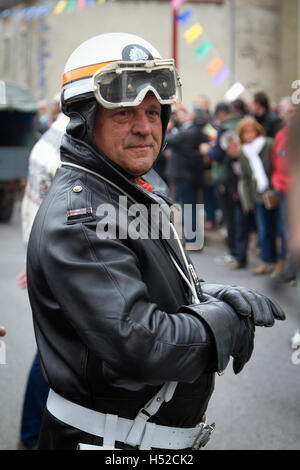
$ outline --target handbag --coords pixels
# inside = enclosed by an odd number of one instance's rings
[[[263,194],[263,199],[264,207],[268,210],[274,209],[278,207],[280,202],[279,198],[276,193],[276,191],[272,189],[267,189]]]

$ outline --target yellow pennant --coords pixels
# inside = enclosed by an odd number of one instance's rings
[[[196,24],[194,25],[186,31],[185,30],[184,36],[188,43],[192,43],[194,41],[202,34],[203,30],[202,26],[200,24]]]
[[[54,9],[54,14],[58,14],[57,15],[62,13],[65,9],[68,3],[68,1],[66,0],[59,0],[55,8]]]

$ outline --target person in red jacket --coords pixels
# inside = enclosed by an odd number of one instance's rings
[[[299,213],[300,191],[300,136],[299,132],[300,124],[300,109],[299,105],[295,107],[294,115],[288,130],[288,143],[289,153],[288,157],[291,177],[288,194],[287,207],[289,234],[289,244],[295,260],[299,263],[300,255],[300,222]],[[294,333],[290,340],[290,345],[293,350],[295,350],[292,357],[298,358],[300,347],[300,327]],[[298,294],[299,296],[299,271],[298,273],[297,280]],[[298,362],[292,360],[293,364],[298,364]]]
[[[280,115],[285,125],[276,135],[274,141],[272,157],[272,174],[271,179],[272,185],[276,190],[280,201],[278,213],[277,226],[277,230],[281,238],[281,248],[280,259],[275,268],[271,276],[276,278],[284,269],[284,261],[286,257],[287,248],[286,209],[286,197],[290,182],[287,154],[288,131],[295,112],[295,106],[292,102],[290,97],[285,97],[280,102],[279,109]]]

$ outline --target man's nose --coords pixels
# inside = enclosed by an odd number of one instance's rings
[[[151,127],[147,114],[144,112],[138,112],[135,114],[134,121],[132,127],[132,132],[135,134],[139,134],[145,136],[151,134]]]

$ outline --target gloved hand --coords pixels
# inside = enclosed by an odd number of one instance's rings
[[[186,312],[195,314],[200,317],[209,328],[214,338],[216,346],[218,362],[218,370],[223,371],[228,364],[231,355],[233,358],[233,369],[236,375],[239,373],[250,358],[253,351],[254,343],[254,335],[255,329],[254,324],[250,316],[240,316],[233,310],[229,304],[207,294],[203,294],[203,301],[199,304],[195,304],[181,307],[179,312]]]
[[[246,317],[247,318],[241,318],[241,330],[238,337],[235,347],[231,355],[233,358],[233,369],[235,374],[238,374],[243,368],[250,358],[252,354],[254,347],[254,343],[255,327],[252,320]]]
[[[203,293],[217,298],[229,304],[239,316],[246,318],[251,317],[255,325],[270,327],[274,324],[275,320],[285,320],[285,315],[278,302],[258,293],[243,287],[237,286],[230,286],[215,284],[203,283],[201,286]]]

